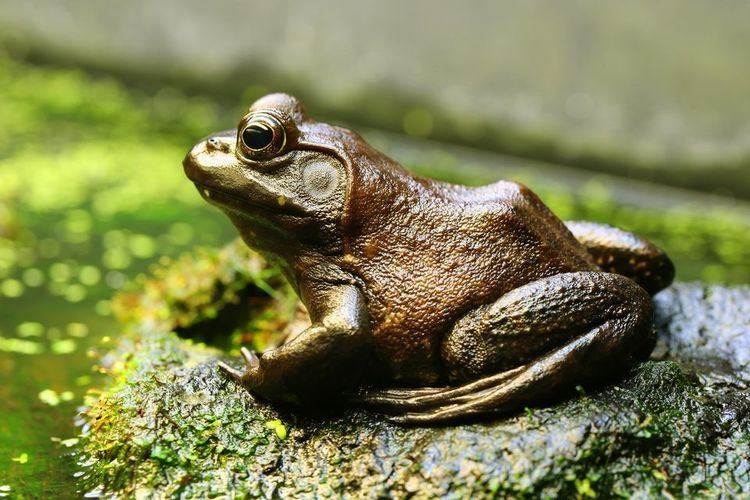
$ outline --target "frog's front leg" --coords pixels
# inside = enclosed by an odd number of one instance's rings
[[[314,400],[338,393],[353,386],[366,366],[365,360],[366,350],[369,340],[369,318],[363,297],[359,289],[351,285],[318,285],[315,295],[315,306],[309,309],[313,324],[291,340],[275,349],[263,353],[260,358],[245,349],[242,350],[246,365],[245,371],[236,370],[223,363],[218,364],[221,369],[252,392],[270,400],[297,403]]]
[[[654,344],[651,301],[646,292],[632,281],[620,275],[595,272],[577,272],[557,275],[533,282],[508,293],[492,304],[478,308],[461,319],[443,341],[442,356],[451,379],[460,385],[430,391],[406,389],[374,392],[364,396],[361,401],[393,415],[393,420],[406,423],[436,423],[479,414],[506,412],[554,399],[579,384],[595,381],[619,373],[637,359],[647,356]]]
[[[603,271],[624,275],[637,282],[652,295],[670,285],[675,275],[675,267],[665,252],[648,241],[634,234],[606,224],[586,221],[565,221],[567,228],[571,231],[578,241],[585,245],[596,262]]]

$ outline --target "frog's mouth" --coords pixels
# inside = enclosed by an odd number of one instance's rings
[[[306,213],[303,208],[291,203],[287,197],[281,196],[276,197],[276,203],[266,203],[245,198],[214,187],[210,187],[198,182],[193,181],[202,198],[207,202],[242,215],[246,215],[250,213],[262,212],[266,215],[281,215],[295,217],[304,217]]]

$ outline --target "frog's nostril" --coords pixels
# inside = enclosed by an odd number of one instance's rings
[[[231,145],[225,137],[218,136],[208,138],[205,142],[205,147],[206,151],[211,152],[215,151],[223,153],[229,153],[231,150]]]

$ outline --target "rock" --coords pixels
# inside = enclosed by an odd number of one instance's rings
[[[112,375],[102,393],[92,395],[82,416],[82,437],[77,451],[82,492],[106,493],[115,496],[274,496],[419,497],[520,496],[705,495],[734,496],[750,492],[747,344],[750,340],[750,288],[707,287],[700,284],[678,284],[656,297],[661,359],[642,363],[615,384],[585,390],[557,404],[491,420],[434,428],[402,427],[386,422],[381,416],[343,407],[329,409],[327,413],[307,414],[264,404],[220,375],[214,365],[223,352],[183,337],[223,327],[214,334],[244,328],[231,313],[234,324],[224,316],[257,295],[256,282],[279,279],[237,244],[217,253],[185,258],[140,284],[140,292],[118,298],[117,309],[127,325],[114,350],[103,356],[100,367]],[[278,295],[263,306],[274,312],[285,299]],[[277,326],[294,315],[279,313]]]
[[[671,356],[700,368],[705,372],[740,378],[745,382],[750,382],[750,297],[747,287],[728,288],[678,284],[658,295],[655,299],[657,311],[656,323],[661,335],[660,339]]]

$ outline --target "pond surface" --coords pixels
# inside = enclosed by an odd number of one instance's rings
[[[117,334],[118,328],[111,314],[109,297],[133,276],[164,255],[174,255],[196,244],[217,244],[233,238],[232,228],[217,216],[214,221],[210,213],[193,226],[182,222],[166,225],[150,224],[146,227],[131,225],[128,230],[78,233],[75,243],[65,241],[59,246],[61,224],[51,220],[25,227],[21,241],[1,247],[3,252],[13,251],[21,258],[21,265],[0,282],[2,315],[0,319],[0,399],[3,403],[0,415],[0,484],[32,496],[75,492],[73,459],[68,454],[75,442],[74,417],[86,391],[93,390],[101,380],[97,360]],[[219,231],[211,227],[207,222],[215,222]]]
[[[117,337],[119,329],[111,315],[109,298],[153,263],[201,245],[221,245],[236,236],[234,230],[219,212],[205,204],[182,174],[181,158],[199,136],[234,125],[247,103],[226,110],[206,98],[187,97],[172,88],[148,94],[121,86],[118,82],[72,70],[36,67],[0,59],[0,129],[7,131],[0,139],[0,462],[0,496],[69,496],[75,489],[75,465],[69,453],[78,433],[73,421],[86,391],[95,391],[106,375],[97,367],[97,359]],[[671,202],[651,203],[633,195],[638,189],[609,178],[574,174],[560,169],[372,133],[365,136],[421,173],[477,185],[504,177],[523,181],[537,191],[561,217],[601,220],[640,232],[666,247],[677,263],[678,278],[732,283],[750,281],[750,223],[728,202],[708,205],[710,199],[681,194]],[[650,200],[670,198],[656,189]]]

